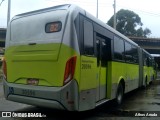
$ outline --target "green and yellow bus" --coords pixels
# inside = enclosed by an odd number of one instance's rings
[[[4,84],[5,99],[13,101],[38,106],[47,107],[72,111],[83,111],[92,109],[110,100],[115,99],[119,105],[121,104],[124,94],[129,92],[137,88],[145,85],[145,78],[147,75],[147,83],[149,78],[148,73],[144,74],[145,68],[149,69],[144,64],[144,50],[128,38],[118,32],[93,16],[78,6],[66,4],[67,5],[61,5],[22,14],[15,16],[10,22],[7,29],[7,33],[5,51],[5,57],[3,62]]]
[[[145,87],[149,84],[152,83],[153,79],[154,81],[156,77],[155,69],[154,68],[155,64],[154,57],[145,50],[143,50],[143,56],[142,54],[143,58],[143,79],[145,80],[142,80],[146,83],[144,85]]]

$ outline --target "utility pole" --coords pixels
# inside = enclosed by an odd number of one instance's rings
[[[7,21],[7,26],[8,26],[10,19],[11,6],[11,0],[8,0],[8,8]]]
[[[114,22],[113,20],[114,25],[114,29],[116,29],[116,0],[114,0],[113,9],[114,7]]]
[[[97,19],[98,17],[98,0],[97,1]]]

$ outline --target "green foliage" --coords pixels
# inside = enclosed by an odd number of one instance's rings
[[[116,16],[117,18],[117,22],[116,29],[121,33],[127,36],[145,37],[146,37],[151,34],[151,31],[147,28],[146,27],[143,31],[142,25],[143,27],[143,22],[142,24],[141,19],[138,14],[137,14],[132,11],[121,9],[121,10],[117,12]],[[107,24],[111,26],[112,28],[113,26],[113,20],[114,16],[112,16],[108,22]]]

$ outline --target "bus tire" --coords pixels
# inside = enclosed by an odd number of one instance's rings
[[[124,93],[123,87],[122,83],[119,83],[117,90],[116,99],[116,104],[118,105],[122,104]]]

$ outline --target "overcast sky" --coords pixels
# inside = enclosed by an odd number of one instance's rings
[[[143,27],[146,28],[146,27],[150,29],[152,33],[150,37],[159,37],[160,39],[160,0],[116,0],[117,6],[116,11],[117,11],[123,8],[123,9],[127,9],[133,11],[138,14],[141,18],[142,23],[144,24]],[[11,0],[11,19],[14,15],[22,13],[39,9],[53,6],[61,4],[69,4],[71,3],[76,4],[83,8],[90,13],[95,16],[96,16],[97,5],[97,0]],[[99,7],[98,18],[104,22],[107,23],[107,22],[113,14],[113,4],[114,0],[98,0],[99,4]],[[4,27],[4,29],[7,25],[7,12],[8,0],[4,0],[0,7],[0,27]],[[0,0],[1,3],[2,0]]]

